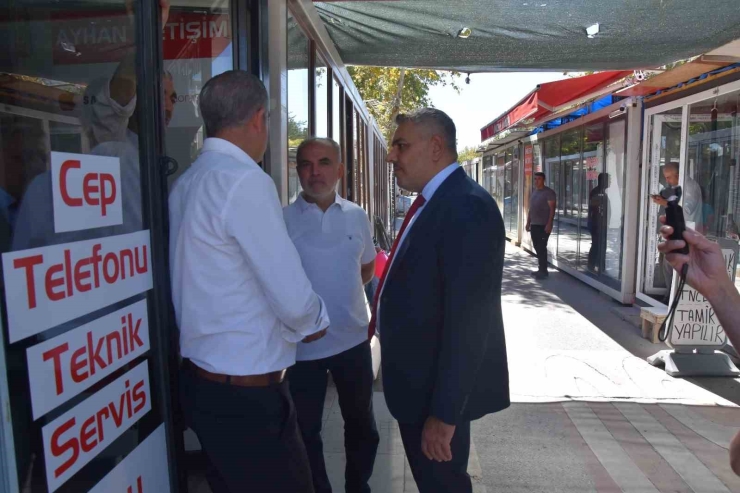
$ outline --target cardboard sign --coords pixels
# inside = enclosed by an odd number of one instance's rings
[[[51,167],[55,233],[75,231],[122,224],[122,194],[119,158],[57,152],[51,152]]]
[[[165,426],[162,424],[92,489],[88,493],[169,493],[171,489],[169,479],[169,472],[165,434]]]
[[[145,361],[69,411],[59,417],[42,428],[48,490],[52,492],[57,489],[150,411],[152,399],[149,382],[148,362]]]
[[[33,416],[35,420],[82,392],[123,366],[149,350],[150,346],[146,299],[72,330],[52,339],[31,347],[27,351],[27,357]]]
[[[680,297],[671,329],[670,346],[675,347],[713,347],[720,348],[728,343],[728,338],[711,305],[707,299],[693,288],[686,284],[682,292],[675,294]],[[737,261],[737,242],[734,247],[725,240],[719,240],[723,247],[722,252],[730,279],[734,280]]]
[[[134,233],[6,253],[2,255],[9,328],[9,342],[13,343],[150,289],[152,285],[150,235],[148,229]]]

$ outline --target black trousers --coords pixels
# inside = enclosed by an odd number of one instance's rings
[[[287,382],[265,387],[242,387],[210,381],[197,376],[187,362],[181,372],[181,397],[186,424],[195,432],[210,463],[207,478],[213,493],[314,493],[307,454],[298,429],[295,410]]]
[[[472,483],[467,471],[470,446],[470,422],[466,421],[457,425],[451,444],[452,462],[437,462],[426,458],[421,449],[421,439],[424,423],[412,424],[399,423],[400,432],[410,467],[420,493],[472,493]]]
[[[537,255],[539,266],[539,272],[547,272],[548,259],[547,254],[547,245],[550,234],[546,233],[544,225],[530,225],[530,232],[533,244]]]
[[[346,493],[370,493],[368,482],[372,474],[379,441],[379,437],[373,411],[373,378],[371,348],[368,340],[357,346],[334,356],[314,361],[300,361],[288,370],[288,380],[298,416],[298,422],[311,466],[315,493],[328,493],[332,492],[325,466],[321,433],[324,405],[328,382],[328,372],[331,372],[337,390],[341,412],[344,420],[344,441],[346,457],[345,488]]]

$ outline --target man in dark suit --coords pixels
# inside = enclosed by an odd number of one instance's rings
[[[419,194],[409,211],[394,246],[376,295],[370,331],[377,330],[381,338],[383,386],[388,407],[398,422],[409,464],[421,493],[441,492],[468,493],[473,489],[467,471],[470,443],[470,421],[509,407],[508,369],[500,298],[505,246],[505,233],[502,217],[494,200],[484,189],[467,176],[457,163],[455,124],[446,114],[436,109],[427,108],[396,118],[398,125],[388,157],[400,187]]]

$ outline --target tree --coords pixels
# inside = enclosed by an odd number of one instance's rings
[[[291,113],[288,114],[288,135],[289,147],[296,147],[304,140],[308,137],[308,126],[306,121],[300,121]]]
[[[462,162],[474,159],[479,156],[475,147],[466,147],[461,150],[458,150],[458,162],[462,163]]]
[[[376,120],[386,139],[390,141],[395,126],[394,121],[395,115],[400,112],[408,112],[422,107],[433,106],[429,96],[429,88],[436,86],[451,86],[458,94],[461,89],[459,82],[460,74],[456,72],[450,72],[421,69],[408,69],[392,67],[348,66],[347,68],[355,84],[366,103],[371,114]]]

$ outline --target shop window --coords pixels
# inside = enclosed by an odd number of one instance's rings
[[[562,179],[561,186],[562,193],[559,202],[559,209],[560,215],[558,237],[558,258],[574,266],[576,265],[578,248],[578,237],[581,212],[580,195],[582,170],[581,157],[581,129],[577,128],[563,133],[561,137],[561,154],[560,158]]]
[[[718,97],[689,105],[689,121],[687,151],[685,162],[686,168],[683,173],[682,204],[687,225],[714,239],[735,243],[740,242],[740,173],[737,166],[740,155],[740,119],[737,114],[740,109],[740,91],[735,91]]]
[[[164,110],[167,126],[165,137],[166,154],[177,162],[177,169],[168,178],[170,186],[195,161],[207,137],[198,105],[201,88],[211,79],[221,73],[233,69],[233,47],[231,31],[231,18],[228,4],[211,0],[176,0],[172,2],[170,16],[164,31],[163,41],[164,69],[171,78],[173,88],[176,95],[174,99],[164,101]],[[192,38],[193,23],[198,23],[198,37]]]
[[[333,84],[332,93],[332,138],[344,148],[342,140],[342,127],[341,114],[342,108],[341,104],[342,98],[342,91],[340,86],[336,79],[332,79]]]
[[[217,50],[226,51],[230,37],[228,12],[190,11],[173,6],[162,34],[166,73],[156,82],[151,65],[145,65],[147,80],[136,78],[143,61],[139,55],[156,47],[142,45],[135,26],[157,22],[122,0],[52,3],[41,6],[6,1],[2,11],[3,67],[0,80],[0,248],[6,268],[0,278],[0,300],[3,316],[0,366],[3,401],[3,457],[12,456],[16,470],[6,470],[9,461],[0,464],[3,485],[14,491],[45,492],[113,491],[126,486],[103,479],[117,467],[116,478],[122,470],[142,470],[141,457],[155,465],[162,492],[171,490],[162,397],[161,365],[167,365],[153,335],[170,329],[158,326],[161,296],[152,296],[152,287],[160,284],[153,274],[167,269],[152,252],[150,231],[145,229],[151,210],[162,202],[142,201],[142,190],[150,185],[146,172],[159,164],[140,160],[157,152],[143,136],[142,123],[158,122],[160,109],[149,106],[144,92],[160,81],[164,91],[166,124],[179,128],[191,125],[184,109],[198,94],[175,67],[168,67],[181,51],[219,42]],[[127,410],[118,406],[119,426],[106,416],[108,402],[118,402],[124,395],[133,396]],[[98,348],[99,363],[78,357],[85,349],[85,339]],[[194,22],[199,28],[184,39],[178,26]],[[86,417],[102,416],[96,428]],[[121,350],[121,334],[132,335]],[[70,453],[80,445],[84,451]]]
[[[604,137],[605,126],[603,122],[585,126],[583,136],[583,166],[579,173],[581,178],[580,217],[579,224],[580,228],[578,269],[597,275],[603,271],[603,262],[606,245],[606,227],[608,203],[606,199],[606,194],[609,183],[609,177],[604,170]]]
[[[316,66],[315,69],[315,106],[316,116],[315,114],[316,128],[313,134],[318,137],[330,137],[328,128],[329,116],[329,111],[328,107],[329,95],[328,91],[330,90],[328,68],[326,63],[321,56],[317,53],[315,59]]]
[[[301,190],[300,182],[296,170],[296,151],[301,142],[309,136],[309,43],[308,39],[296,22],[293,16],[289,11],[287,24],[288,50],[287,54],[288,62],[288,73],[287,77],[288,93],[288,202],[293,204]]]
[[[621,285],[622,275],[622,256],[624,232],[624,206],[626,170],[625,162],[627,126],[624,118],[619,120],[609,121],[607,125],[607,135],[605,155],[605,171],[607,178],[605,197],[606,208],[604,221],[606,233],[605,243],[603,247],[604,255],[603,272],[608,278],[603,280],[609,284],[613,280],[612,286],[618,289]]]
[[[564,197],[562,183],[561,172],[560,149],[560,135],[556,135],[543,141],[544,151],[544,172],[546,175],[547,186],[553,190],[556,194],[556,213],[553,222],[553,228],[548,246],[549,253],[553,257],[557,256],[558,249],[560,226],[560,220],[564,217],[563,210]]]
[[[507,153],[507,164],[511,171],[509,176],[510,187],[509,202],[510,214],[509,212],[508,230],[510,234],[516,235],[518,231],[519,209],[519,201],[518,188],[520,161],[519,156],[520,147],[518,145],[510,149]],[[509,157],[509,153],[511,153],[510,159]]]

